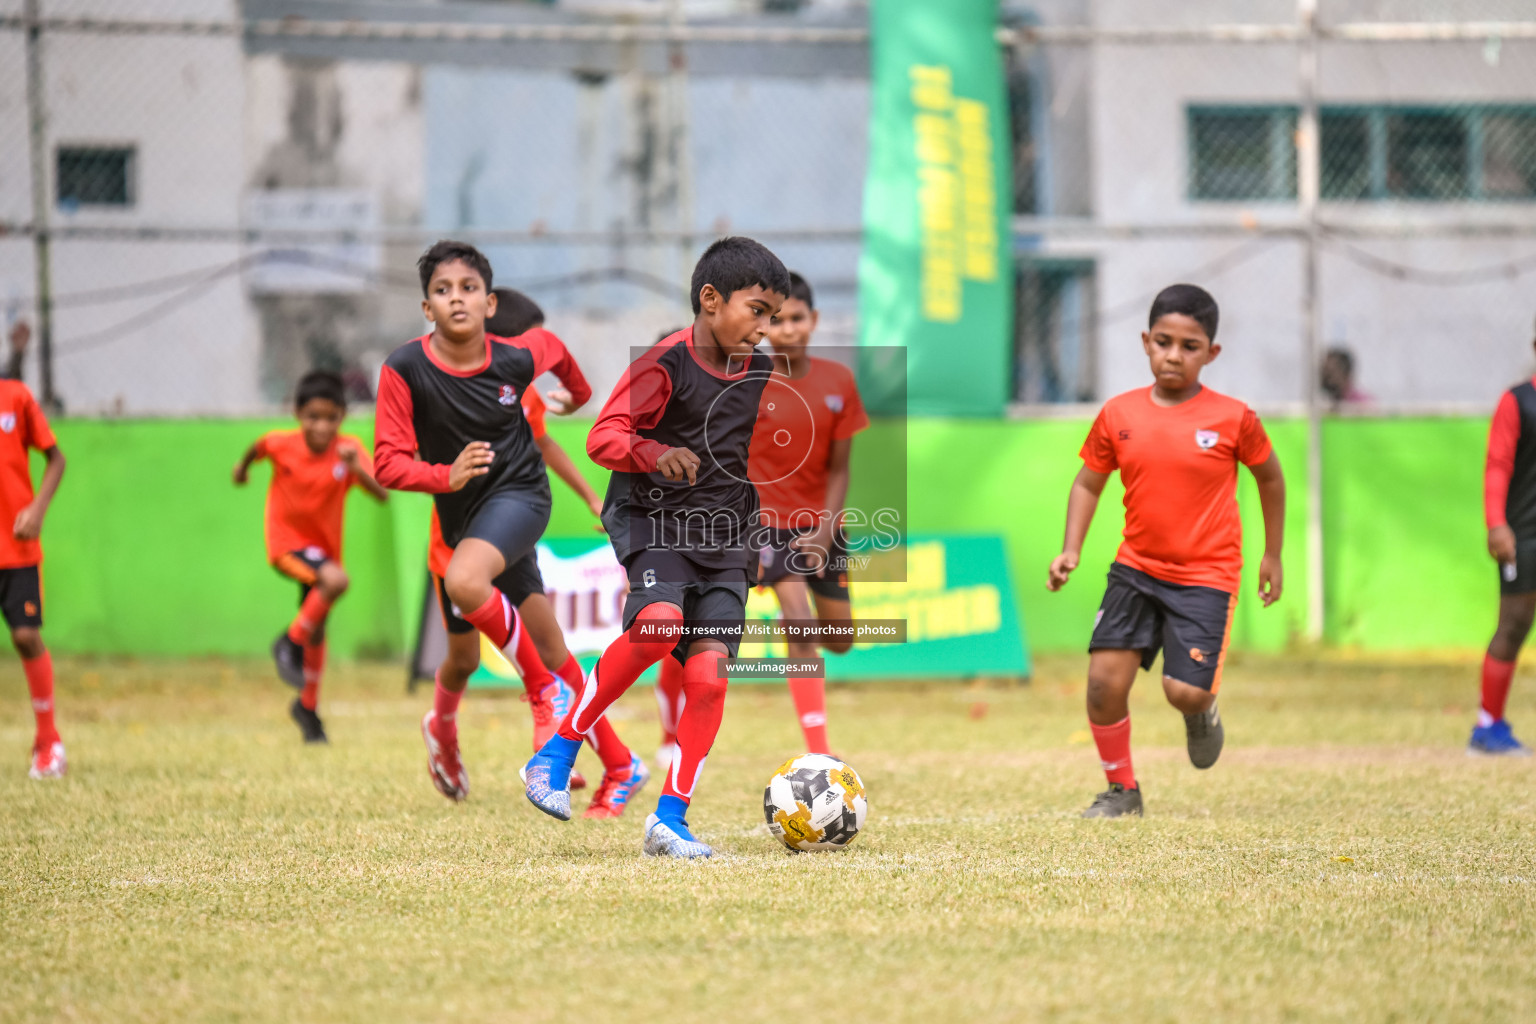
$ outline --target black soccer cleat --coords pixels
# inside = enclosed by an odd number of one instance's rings
[[[1198,769],[1206,769],[1214,765],[1220,756],[1224,742],[1224,730],[1216,704],[1202,713],[1184,716],[1188,753],[1191,763]]]
[[[1091,805],[1082,814],[1082,818],[1114,818],[1131,815],[1142,816],[1143,812],[1142,796],[1139,787],[1128,789],[1119,783],[1111,783],[1108,790],[1097,795]]]
[[[271,652],[278,675],[284,683],[295,689],[302,689],[304,685],[303,648],[289,637],[285,631],[272,643]]]
[[[316,711],[304,707],[301,701],[296,698],[290,708],[290,715],[299,726],[303,735],[304,742],[308,744],[321,743],[328,743],[328,738],[324,730],[323,724]]]

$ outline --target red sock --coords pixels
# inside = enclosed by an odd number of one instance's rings
[[[43,748],[59,740],[54,717],[53,672],[51,653],[46,650],[36,658],[22,661],[29,689],[36,721],[36,743]]]
[[[1119,722],[1108,726],[1101,726],[1090,722],[1090,728],[1099,753],[1101,764],[1110,783],[1119,783],[1128,789],[1136,787],[1131,757],[1130,740],[1131,729],[1129,715]]]
[[[644,671],[670,651],[681,636],[683,617],[680,609],[666,604],[652,604],[642,609],[629,629],[610,644],[587,680],[578,703],[559,728],[559,734],[569,740],[579,740]]]
[[[465,620],[471,623],[500,649],[518,673],[529,695],[538,696],[553,681],[553,677],[538,655],[537,649],[515,608],[502,592],[493,588],[493,593],[482,606],[464,615]]]
[[[799,677],[787,679],[788,686],[804,736],[807,752],[814,753],[829,753],[826,725],[825,696],[824,680],[820,677]]]
[[[726,680],[718,677],[718,666],[728,655],[719,651],[707,651],[691,657],[683,667],[685,704],[678,723],[678,756],[674,758],[663,788],[663,795],[689,801],[722,722]]]
[[[659,679],[655,687],[655,695],[658,703],[663,745],[676,744],[678,722],[684,702],[683,691],[683,666],[673,658],[664,658],[661,665]]]
[[[305,597],[297,614],[290,624],[287,636],[301,646],[308,646],[315,633],[324,623],[333,602],[322,593],[319,587],[312,587]]]
[[[607,770],[628,769],[632,761],[632,752],[619,737],[604,715],[586,735],[586,739],[600,758]],[[569,655],[567,661],[559,670],[558,674],[578,695],[583,692],[585,683],[580,664],[574,655]]]
[[[317,707],[319,690],[325,662],[326,652],[325,641],[313,643],[304,648],[303,663],[304,684],[299,699],[302,706],[312,711]]]
[[[513,636],[516,619],[515,610],[499,589],[493,588],[491,595],[479,608],[463,613],[463,617],[485,635],[500,649],[505,649]]]
[[[1481,709],[1489,720],[1488,724],[1501,720],[1504,716],[1507,699],[1516,665],[1514,661],[1509,662],[1497,660],[1491,654],[1485,656],[1482,668],[1481,682]]]
[[[436,677],[434,692],[434,709],[438,735],[447,736],[456,734],[456,714],[464,691],[449,691],[442,686],[440,670]]]

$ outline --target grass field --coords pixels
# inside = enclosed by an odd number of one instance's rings
[[[1473,761],[1462,754],[1475,698],[1475,665],[1243,659],[1230,667],[1222,700],[1229,747],[1215,770],[1196,773],[1182,753],[1182,723],[1145,676],[1134,702],[1136,755],[1149,817],[1089,823],[1075,817],[1102,785],[1081,710],[1082,658],[1044,660],[1031,686],[861,686],[831,691],[833,744],[866,778],[872,807],[865,835],[840,855],[788,856],[761,827],[760,795],[770,769],[799,746],[786,694],[770,687],[735,689],[691,819],[720,853],[710,864],[657,863],[638,856],[641,820],[657,795],[654,782],[625,820],[558,824],[526,804],[515,773],[529,746],[526,706],[506,696],[479,696],[467,705],[461,730],[473,786],[469,803],[451,806],[427,782],[417,724],[425,698],[405,698],[396,667],[339,666],[325,696],[331,747],[304,749],[284,712],[288,695],[262,663],[59,660],[59,708],[73,768],[63,783],[33,784],[23,771],[31,726],[19,669],[6,662],[0,730],[0,1019],[413,1021],[1066,1020],[1529,1020],[1536,1017],[1536,767],[1529,761]],[[655,704],[638,691],[617,708],[622,733],[648,754],[655,744]],[[1518,680],[1510,717],[1536,736],[1536,683]]]

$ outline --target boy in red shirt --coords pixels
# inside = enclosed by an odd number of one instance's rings
[[[263,458],[272,460],[273,474],[266,501],[266,542],[269,561],[277,571],[300,585],[300,610],[271,648],[280,679],[301,692],[289,709],[307,744],[328,742],[316,709],[325,658],[324,624],[332,605],[348,589],[349,579],[341,563],[344,504],[349,489],[358,485],[382,502],[388,495],[372,475],[372,464],[360,439],[338,433],[346,408],[344,385],[337,373],[315,369],[300,380],[294,401],[299,430],[273,431],[259,439],[244,454],[232,473],[237,486],[248,482],[251,463]]]
[[[762,398],[751,443],[751,478],[759,494],[761,520],[758,586],[773,586],[785,620],[811,621],[811,596],[821,624],[846,623],[852,618],[847,577],[847,546],[842,524],[853,436],[869,425],[853,373],[840,363],[806,354],[818,320],[812,289],[801,275],[790,272],[790,292],[767,337],[777,357]],[[788,677],[787,683],[809,753],[829,753],[823,676]],[[682,669],[674,659],[664,659],[657,688],[663,727],[663,745],[656,758],[667,766],[676,752],[676,727],[682,690]],[[845,654],[852,641],[834,637],[814,642],[790,641],[786,655],[797,661],[814,661],[818,649]]]
[[[1160,648],[1164,654],[1163,687],[1168,702],[1185,714],[1188,754],[1196,768],[1210,768],[1220,755],[1225,733],[1215,704],[1242,572],[1241,525],[1235,495],[1238,463],[1249,466],[1258,484],[1267,541],[1259,570],[1259,595],[1266,608],[1281,597],[1281,552],[1284,522],[1284,482],[1279,462],[1254,411],[1200,384],[1200,371],[1221,353],[1215,339],[1220,314],[1212,296],[1194,285],[1181,284],[1164,289],[1154,301],[1142,340],[1156,382],[1107,401],[1080,452],[1084,462],[1070,492],[1063,552],[1050,565],[1048,589],[1059,590],[1078,566],[1082,545],[1109,474],[1119,468],[1125,489],[1125,537],[1108,575],[1108,584],[1091,640],[1087,703],[1090,725],[1109,784],[1082,816],[1095,818],[1143,814],[1142,795],[1131,764],[1128,695],[1139,667],[1150,670]]]
[[[579,663],[566,647],[563,631],[546,596],[535,553],[529,553],[495,579],[495,585],[516,609],[511,662],[523,681],[534,723],[533,746],[535,752],[548,740],[571,707],[583,681]],[[437,673],[437,686],[461,694],[480,661],[480,635],[450,600],[444,581],[454,551],[444,540],[435,506],[431,519],[429,566],[448,637],[448,652]],[[619,817],[630,799],[650,778],[645,765],[620,739],[604,716],[586,736],[605,766],[604,777],[584,815],[589,818]],[[563,449],[547,432],[545,425],[546,406],[535,387],[524,388],[520,402],[545,463],[598,515],[602,505]],[[530,298],[512,289],[496,288],[497,312],[485,322],[492,337],[516,337],[543,324],[543,312]],[[571,789],[583,789],[586,780],[573,771]],[[548,665],[559,666],[559,675],[551,673]]]
[[[1499,565],[1501,593],[1497,628],[1483,660],[1479,714],[1468,742],[1469,755],[1529,756],[1530,750],[1515,737],[1504,713],[1517,659],[1536,615],[1536,380],[1528,380],[1504,392],[1491,423],[1485,468],[1484,497],[1488,552]]]
[[[44,516],[57,490],[66,464],[43,412],[28,388],[17,380],[0,380],[0,520],[10,524],[10,532],[0,536],[0,609],[10,630],[13,644],[21,658],[32,701],[36,726],[29,775],[38,780],[63,777],[67,769],[65,750],[54,721],[52,657],[41,640],[42,610],[40,571],[42,552],[39,538]],[[28,454],[32,447],[45,453],[46,465],[41,484],[34,495]]]

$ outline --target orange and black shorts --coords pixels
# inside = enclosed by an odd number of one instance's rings
[[[10,629],[27,628],[40,628],[42,624],[42,603],[40,575],[38,565],[0,569],[0,611]]]
[[[1088,650],[1139,650],[1142,668],[1150,671],[1160,649],[1164,657],[1163,675],[1214,693],[1218,692],[1237,596],[1211,587],[1172,584],[1117,562],[1112,563],[1105,592]]]

